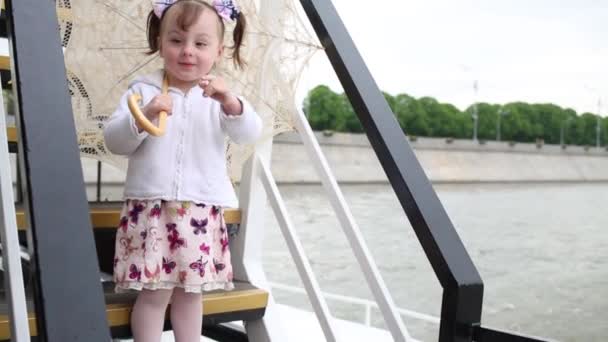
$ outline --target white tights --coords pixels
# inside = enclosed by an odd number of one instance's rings
[[[131,327],[134,339],[134,342],[160,342],[161,338],[166,310],[169,303],[171,300],[170,313],[170,317],[176,342],[200,342],[201,337],[202,319],[202,295],[199,293],[186,293],[183,288],[176,288],[173,290],[142,290],[138,296],[131,315]]]

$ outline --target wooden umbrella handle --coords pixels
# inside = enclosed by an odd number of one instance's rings
[[[167,111],[161,111],[158,116],[158,128],[144,115],[139,107],[139,102],[142,97],[138,94],[133,94],[128,97],[128,106],[135,120],[140,127],[144,130],[150,134],[154,136],[160,136],[164,134],[166,125]],[[168,81],[166,73],[163,79],[162,90],[162,94],[168,94]]]

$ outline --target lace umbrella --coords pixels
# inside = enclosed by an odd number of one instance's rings
[[[147,49],[146,36],[146,19],[152,4],[152,0],[57,0],[57,10],[66,65],[69,90],[72,96],[73,109],[81,154],[106,162],[123,169],[126,165],[124,158],[111,155],[104,146],[102,130],[104,121],[112,114],[129,81],[137,74],[149,72],[161,66],[161,61],[157,54],[149,56],[144,53]],[[268,138],[281,132],[294,129],[293,119],[296,108],[295,93],[298,81],[304,67],[313,54],[322,48],[314,36],[310,34],[301,20],[294,0],[265,0],[259,5],[273,8],[261,8],[252,0],[241,0],[237,2],[249,21],[242,54],[248,64],[244,71],[235,70],[231,60],[225,59],[218,65],[217,72],[226,78],[233,91],[246,97],[254,106],[264,121],[264,137]],[[228,142],[229,169],[233,169],[231,160],[243,161],[252,147],[238,147]],[[226,37],[231,37],[232,26],[228,23]],[[232,46],[228,40],[225,45]]]

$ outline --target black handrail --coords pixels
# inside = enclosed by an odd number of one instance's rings
[[[26,190],[23,194],[30,227],[28,231],[28,243],[33,250],[33,266],[35,271],[34,294],[38,340],[54,342],[79,341],[106,342],[110,340],[110,333],[107,322],[103,292],[99,278],[99,270],[83,177],[61,43],[59,39],[55,1],[25,0],[6,1],[6,14],[12,69],[13,88],[16,93],[18,142],[20,169]]]
[[[330,0],[300,0],[302,5],[338,77],[403,208],[406,213],[443,289],[439,341],[444,342],[451,341],[455,342],[473,341],[475,334],[483,328],[485,332],[493,330],[480,327],[483,297],[483,282],[446,212],[431,185],[389,106],[375,82]]]

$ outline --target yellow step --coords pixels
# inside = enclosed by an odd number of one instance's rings
[[[17,132],[16,127],[7,127],[7,134],[8,142],[11,143],[17,143]],[[0,63],[1,65],[1,61],[0,59]]]
[[[10,58],[7,56],[0,56],[0,70],[10,70]]]
[[[110,202],[108,203],[90,203],[90,209],[91,221],[94,229],[117,229],[120,219],[120,212],[123,204],[119,202]],[[239,209],[225,209],[224,214],[225,222],[228,224],[238,224],[241,220],[241,213]],[[16,213],[17,219],[17,225],[19,230],[25,230],[27,226],[25,215],[22,209],[18,208]]]
[[[231,291],[214,291],[204,293],[203,297],[204,319],[212,319],[215,323],[240,320],[240,313],[247,313],[250,317],[261,318],[268,303],[268,292],[243,282],[235,282],[235,289]],[[132,307],[135,297],[135,293],[117,294],[113,293],[113,285],[110,283],[105,283],[104,288],[106,296],[106,311],[109,327],[124,327],[129,325]],[[6,307],[4,298],[0,304],[0,341],[10,340],[10,321],[6,311]],[[31,311],[28,315],[28,320],[31,336],[37,336],[36,322],[35,313]],[[28,304],[32,305],[31,300]]]

